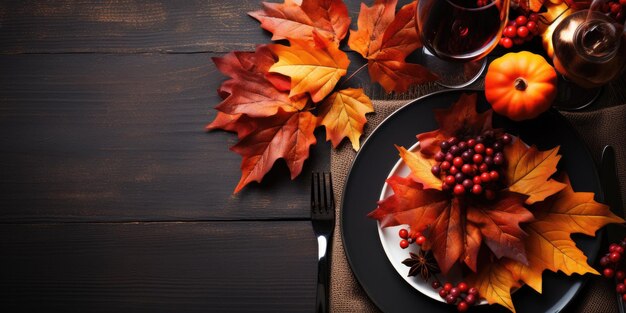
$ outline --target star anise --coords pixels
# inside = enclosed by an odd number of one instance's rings
[[[402,263],[410,268],[408,276],[415,276],[419,273],[424,280],[427,281],[429,280],[432,274],[440,273],[440,270],[436,261],[430,251],[424,251],[420,249],[417,254],[409,252],[410,258],[405,259]]]

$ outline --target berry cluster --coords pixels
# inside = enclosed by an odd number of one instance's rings
[[[404,249],[408,248],[411,243],[414,243],[421,246],[426,241],[426,237],[420,232],[414,232],[412,231],[410,232],[406,229],[403,228],[399,230],[399,236],[401,239],[399,244],[402,249]]]
[[[443,179],[442,190],[450,192],[459,197],[467,194],[480,195],[489,200],[495,199],[496,191],[500,188],[501,168],[506,161],[503,152],[504,146],[512,142],[512,136],[507,134],[497,137],[493,130],[487,130],[481,135],[465,140],[460,140],[454,136],[440,143],[441,151],[437,152],[434,157],[438,164],[432,166],[431,171],[433,175]]]
[[[514,19],[509,21],[507,25],[503,31],[502,36],[499,42],[499,45],[507,49],[512,48],[514,44],[517,45],[521,45],[525,42],[530,40],[539,33],[538,24],[539,15],[536,13],[531,13],[529,16],[521,15]]]
[[[613,0],[603,3],[601,9],[602,12],[607,14],[613,18],[616,21],[620,23],[624,23],[626,19],[626,0]]]
[[[458,312],[464,312],[468,310],[470,306],[475,304],[479,299],[479,295],[478,290],[474,287],[469,287],[467,283],[463,282],[458,283],[455,287],[451,282],[447,282],[442,285],[439,281],[435,280],[432,284],[432,286],[435,290],[439,289],[439,295],[449,304],[456,304]]]
[[[626,248],[626,237],[618,244],[614,243],[609,246],[609,252],[602,257],[599,262],[601,267],[603,268],[602,273],[604,277],[609,278],[615,278],[617,284],[616,287],[616,292],[622,296],[623,301],[626,301],[626,273],[624,270],[624,265],[621,261],[624,259],[622,257]]]

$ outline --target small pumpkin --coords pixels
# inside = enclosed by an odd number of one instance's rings
[[[549,108],[556,97],[557,74],[553,67],[541,56],[525,51],[515,53],[509,53],[493,61],[489,67],[485,79],[485,94],[487,101],[491,104],[494,111],[513,120],[518,121],[534,118]]]

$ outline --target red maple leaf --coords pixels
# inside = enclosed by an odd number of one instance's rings
[[[400,92],[406,91],[410,85],[422,83],[435,80],[437,77],[421,65],[408,63],[405,60],[408,55],[421,46],[420,39],[416,29],[415,17],[416,1],[404,6],[395,14],[397,0],[378,0],[370,7],[362,4],[358,19],[358,31],[351,30],[348,46],[368,60],[368,69],[371,79],[381,84],[387,92],[395,91]]]
[[[434,110],[436,120],[440,128],[434,131],[418,134],[417,137],[420,143],[420,152],[424,155],[430,157],[434,155],[439,149],[439,144],[446,139],[454,136],[459,137],[463,137],[467,135],[478,134],[485,130],[492,128],[492,109],[482,113],[476,113],[476,94],[463,94],[450,108]]]

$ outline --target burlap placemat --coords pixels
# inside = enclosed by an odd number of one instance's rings
[[[609,144],[615,147],[622,194],[626,195],[626,117],[626,104],[606,108],[592,107],[592,111],[577,113],[562,112],[575,128],[592,153],[594,160],[598,163],[600,158],[602,147]],[[330,296],[330,302],[331,312],[380,312],[367,296],[355,278],[347,261],[343,247],[340,229],[339,209],[337,215],[337,230],[333,239]],[[575,300],[567,308],[567,312],[604,313],[610,313],[617,312],[617,308],[613,304],[616,296],[613,287],[601,278],[593,277]],[[390,100],[373,100],[375,113],[368,116],[368,123],[364,131],[364,138],[368,136],[377,125],[386,117],[410,100],[440,89],[437,85],[428,85],[415,89],[402,99]],[[342,193],[348,171],[356,154],[349,145],[344,143],[336,149],[332,150],[330,162],[338,208],[341,208]],[[608,97],[615,96],[609,93]]]

